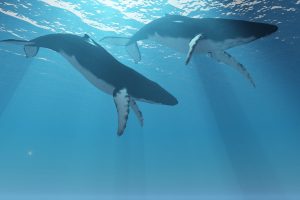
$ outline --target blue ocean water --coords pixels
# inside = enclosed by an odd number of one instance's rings
[[[0,40],[9,38],[29,40],[42,35],[53,33],[70,33],[80,35],[87,33],[96,41],[106,36],[130,36],[146,24],[166,14],[178,14],[195,18],[214,17],[272,23],[278,25],[279,30],[271,36],[228,50],[233,55],[247,67],[258,85],[255,89],[236,71],[205,56],[196,57],[196,64],[184,66],[185,55],[150,41],[141,42],[142,63],[135,64],[127,54],[125,48],[100,43],[121,62],[163,86],[178,99],[179,105],[167,106],[143,103],[138,103],[145,117],[145,127],[140,126],[134,115],[130,114],[126,130],[122,137],[117,137],[117,113],[112,97],[95,88],[63,58],[55,52],[42,48],[35,58],[26,59],[22,47],[0,44],[0,200],[40,200],[151,199],[212,199],[216,200],[243,199],[299,199],[300,183],[300,59],[299,55],[300,49],[300,1],[234,0],[219,1],[209,0],[155,0],[144,1],[114,0],[0,0]]]

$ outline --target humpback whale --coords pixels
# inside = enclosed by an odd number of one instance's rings
[[[166,16],[155,20],[145,25],[130,38],[118,37],[105,37],[100,40],[113,44],[126,46],[127,52],[137,64],[141,59],[141,55],[137,45],[137,41],[149,39],[176,50],[177,51],[186,54],[186,59],[185,64],[187,65],[192,57],[193,54],[206,54],[217,61],[228,65],[236,69],[249,80],[251,84],[255,87],[255,83],[250,74],[244,66],[226,51],[231,48],[248,43],[257,39],[268,35],[274,32],[279,28],[275,25],[239,20],[215,18],[203,18],[199,19],[176,15],[166,15]]]
[[[0,43],[7,43],[11,44],[24,45],[24,50],[27,58],[36,56],[40,48],[47,48],[56,51],[69,61],[83,76],[97,88],[110,95],[112,95],[118,112],[118,126],[117,135],[122,135],[125,130],[130,108],[131,108],[136,115],[141,125],[143,125],[143,116],[136,102],[139,101],[168,105],[175,105],[178,103],[177,99],[159,85],[130,68],[124,65],[118,61],[102,47],[86,34],[83,37],[71,34],[50,34],[35,38],[29,41],[10,39],[0,41]]]

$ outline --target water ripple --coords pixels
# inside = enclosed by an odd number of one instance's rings
[[[3,22],[7,26],[2,25],[0,31],[9,33],[15,37],[22,38],[32,38],[32,34],[44,32],[60,32],[78,34],[88,33],[94,37],[99,38],[106,35],[115,35],[130,36],[145,24],[166,14],[166,13],[186,15],[192,17],[218,17],[242,19],[280,24],[280,31],[286,31],[277,37],[284,38],[285,42],[289,38],[294,40],[295,33],[288,29],[284,29],[284,27],[289,27],[293,24],[297,24],[294,15],[299,12],[300,0],[295,0],[287,2],[283,2],[279,0],[270,1],[264,0],[234,0],[230,1],[194,0],[150,0],[146,1],[140,0],[133,1],[129,0],[95,0],[91,1],[81,0],[42,0],[38,1],[22,0],[9,0],[0,2],[0,16]],[[12,17],[15,19],[18,25],[14,27],[14,23],[5,23],[3,21]],[[34,26],[36,29],[26,26],[26,24]],[[19,27],[23,27],[22,32]]]
[[[15,18],[26,22],[30,24],[39,28],[45,29],[48,30],[53,31],[55,30],[47,26],[42,25],[41,26],[38,22],[23,15],[22,14],[7,10],[5,10],[0,7],[0,12],[4,14]]]
[[[79,10],[79,6],[75,4],[72,4],[72,3],[59,0],[40,0],[46,4],[50,5],[50,6],[66,10],[66,11],[70,12],[75,15],[83,22],[90,26],[99,30],[107,31],[112,32],[118,32],[118,30],[96,21],[92,20],[87,17],[88,13],[85,12],[81,10]]]

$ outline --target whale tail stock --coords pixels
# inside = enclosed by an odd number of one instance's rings
[[[141,60],[141,56],[139,48],[137,42],[132,42],[130,38],[122,37],[113,37],[107,36],[109,37],[105,37],[100,40],[101,42],[105,42],[114,45],[121,46],[125,46],[126,48],[126,50],[129,55],[134,61],[136,63],[137,63]]]
[[[39,48],[40,47],[35,46],[35,43],[31,41],[23,40],[9,39],[5,39],[7,40],[0,40],[0,44],[3,43],[18,45],[23,45],[24,47],[24,51],[26,55],[27,58],[36,56],[38,52]]]

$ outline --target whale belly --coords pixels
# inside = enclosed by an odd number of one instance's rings
[[[86,68],[80,64],[74,55],[71,56],[62,51],[60,53],[65,59],[69,61],[69,63],[73,65],[86,79],[99,89],[108,94],[112,95],[115,88],[110,84],[101,79],[96,76]]]
[[[195,48],[195,53],[200,53],[198,54],[212,52],[218,50],[224,50],[243,44],[247,43],[255,39],[255,37],[250,37],[248,38],[244,38],[226,39],[221,41],[217,41],[207,38],[209,39],[201,39],[197,45],[196,50]],[[189,44],[190,42],[193,38],[170,37],[166,36],[160,36],[160,35],[156,33],[153,35],[149,35],[148,39],[156,42],[182,53],[187,54],[189,50]]]
[[[189,42],[191,41],[185,38],[178,38],[163,36],[161,36],[156,33],[153,35],[151,35],[147,38],[150,40],[156,42],[160,44],[168,47],[175,50],[176,51],[183,53],[187,53],[189,50]]]
[[[189,52],[189,44],[192,39],[188,38],[174,37],[161,36],[156,33],[155,34],[150,36],[148,39],[154,41],[177,51],[181,53],[186,54]],[[214,49],[218,48],[220,45],[216,43],[211,40],[205,39],[204,39],[200,41],[199,42],[195,50],[195,53],[199,53],[199,54],[203,53],[207,53],[212,51]]]
[[[223,51],[231,48],[237,46],[248,43],[249,42],[254,40],[256,38],[254,37],[250,37],[246,38],[242,38],[226,39],[221,41],[217,41],[210,39],[204,39],[198,42],[196,49],[196,52],[212,52],[216,50],[223,50]]]

